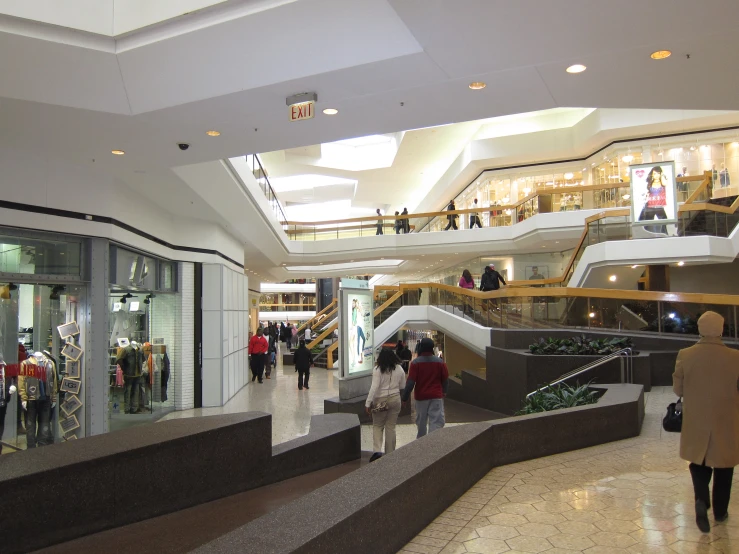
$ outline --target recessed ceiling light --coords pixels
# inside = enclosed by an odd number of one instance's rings
[[[214,137],[220,136],[221,133],[219,131],[215,130],[210,130],[205,133],[209,136]]]
[[[679,261],[677,265],[682,267],[683,266],[685,265],[685,262],[683,261]]]
[[[113,150],[110,152],[114,155],[116,155],[121,156],[125,154],[125,151],[121,150]]]
[[[634,269],[638,268],[640,266],[636,265],[632,265],[631,268]]]
[[[485,88],[486,87],[486,83],[482,82],[473,82],[469,84],[469,88],[472,90],[481,90]]]
[[[609,276],[609,281],[612,282],[616,282],[617,278],[617,276],[616,275],[613,275]]]
[[[668,50],[661,50],[659,51],[653,52],[650,56],[652,59],[657,60],[665,59],[671,56],[672,52]]]
[[[580,64],[576,64],[567,68],[566,70],[568,73],[575,74],[584,72],[587,69],[585,65]]]
[[[326,115],[334,115],[338,114],[338,109],[332,108],[327,108],[323,110],[323,113]]]

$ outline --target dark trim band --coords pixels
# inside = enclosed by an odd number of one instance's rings
[[[176,251],[188,252],[215,255],[243,269],[244,265],[216,250],[176,245],[170,243],[116,219],[110,217],[86,214],[72,211],[0,200],[0,208],[79,220],[113,225],[127,231],[160,245]]]

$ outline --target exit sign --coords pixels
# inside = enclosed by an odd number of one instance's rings
[[[316,102],[310,101],[305,103],[294,104],[289,106],[289,115],[290,121],[297,121],[309,119],[314,118],[315,111],[314,107]]]

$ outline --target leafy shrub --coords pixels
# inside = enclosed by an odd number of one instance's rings
[[[593,404],[598,402],[599,392],[590,390],[590,382],[582,386],[577,383],[574,387],[566,384],[561,384],[554,386],[549,386],[538,391],[526,399],[522,409],[518,411],[515,415],[524,415],[549,411],[560,409]]]
[[[597,339],[587,337],[586,335],[576,336],[576,337],[560,339],[550,337],[549,339],[540,338],[539,341],[534,343],[529,346],[530,353],[538,355],[598,355],[605,356],[626,348],[630,348],[634,345],[631,337],[617,337]]]

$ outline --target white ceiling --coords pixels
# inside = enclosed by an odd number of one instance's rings
[[[560,107],[649,108],[739,110],[739,73],[731,56],[739,50],[739,3],[734,0],[622,0],[616,4],[605,0],[466,0],[460,3],[441,0],[231,0],[197,13],[113,37],[32,21],[33,14],[0,15],[0,148],[26,152],[108,172],[165,209],[222,221],[188,192],[171,168],[256,152],[269,152],[367,135],[389,133]],[[403,156],[439,164],[463,131],[441,128],[406,135],[395,162],[406,168]],[[355,201],[373,207],[378,189],[391,205],[412,205],[420,195],[411,185],[389,188],[380,176],[364,191],[360,186]],[[289,123],[285,97],[302,91],[317,91],[319,114],[314,120]],[[672,49],[673,57],[657,62],[648,58],[652,50]],[[565,68],[574,63],[584,63],[589,69],[580,75],[567,75]],[[418,188],[418,178],[410,171],[397,177]],[[483,91],[472,91],[466,86],[473,80],[489,84]],[[325,106],[340,109],[336,117],[319,113]],[[186,153],[177,148],[178,141],[192,144]],[[208,129],[220,130],[220,138],[206,137]],[[111,156],[111,149],[125,149],[125,157]],[[445,136],[443,148],[430,135]]]

